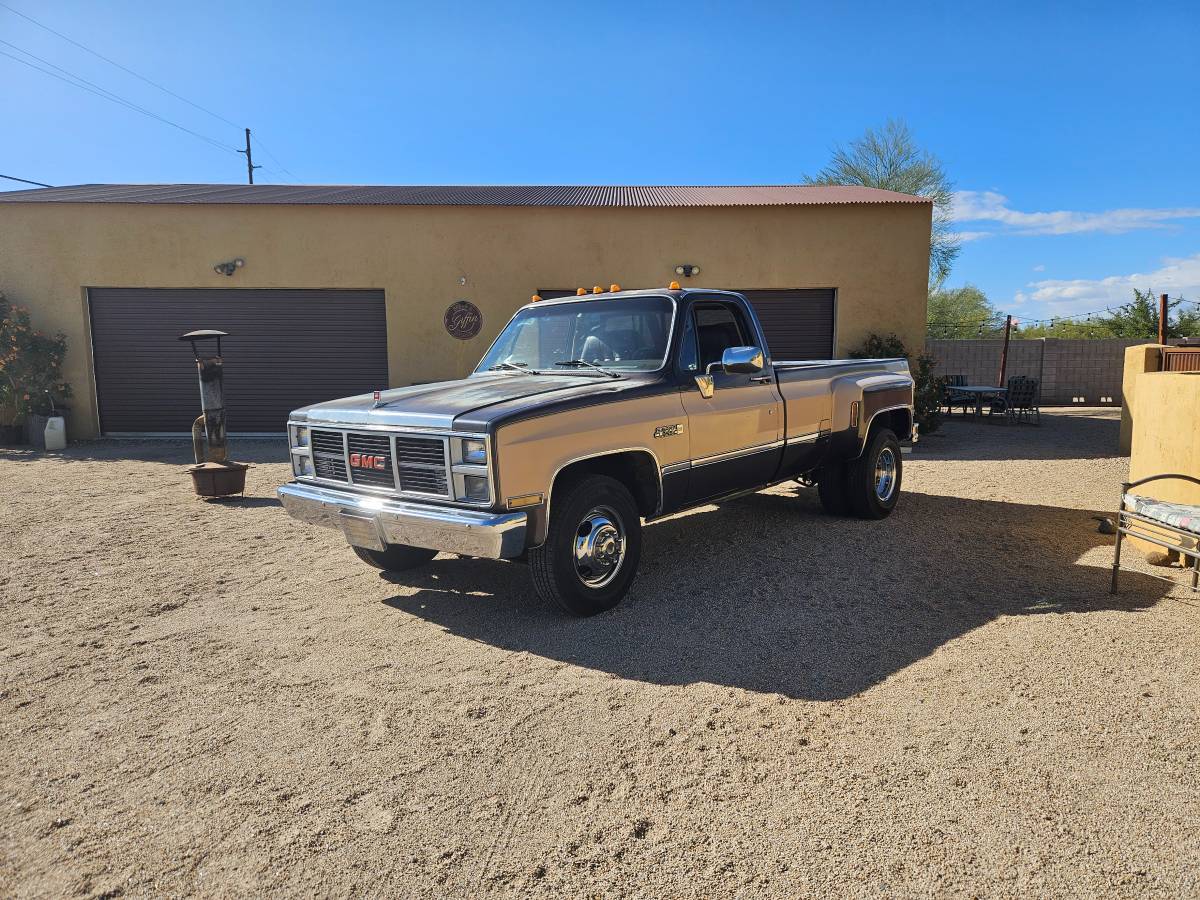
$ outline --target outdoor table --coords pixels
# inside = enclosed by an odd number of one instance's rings
[[[975,399],[975,417],[982,415],[982,406],[984,399],[994,399],[1004,397],[1007,393],[1007,388],[993,385],[956,385],[951,389],[957,393],[972,395]]]

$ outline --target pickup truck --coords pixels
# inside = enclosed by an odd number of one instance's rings
[[[555,300],[534,299],[517,311],[467,379],[379,391],[298,409],[289,416],[288,433],[294,480],[277,490],[287,513],[302,521],[339,529],[362,561],[386,571],[410,570],[444,551],[475,557],[527,561],[538,594],[578,616],[614,608],[634,581],[642,546],[642,522],[791,480],[816,487],[826,512],[872,519],[887,517],[899,499],[902,475],[901,441],[913,438],[913,380],[904,359],[772,361],[756,312],[744,296],[726,290],[670,289],[596,292]]]

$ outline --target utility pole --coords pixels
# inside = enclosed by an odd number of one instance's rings
[[[1158,342],[1161,346],[1166,343],[1166,324],[1168,312],[1168,294],[1160,294],[1158,324]]]
[[[254,185],[254,178],[253,171],[262,166],[257,166],[252,163],[251,146],[251,132],[249,128],[245,128],[245,150],[240,150],[236,152],[245,153],[247,165],[248,183]]]
[[[1005,381],[1010,335],[1013,317],[1010,313],[1006,318],[1004,337],[1001,353],[1000,367],[998,387],[1004,387]]]

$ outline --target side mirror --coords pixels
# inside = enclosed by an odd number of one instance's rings
[[[760,372],[764,367],[764,357],[760,348],[751,346],[725,348],[722,355],[721,366],[727,374],[754,374]]]

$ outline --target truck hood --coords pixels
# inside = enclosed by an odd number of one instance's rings
[[[290,420],[329,425],[361,425],[453,429],[457,418],[469,413],[474,423],[488,419],[487,409],[505,405],[525,409],[570,398],[614,392],[626,381],[588,375],[557,375],[545,376],[499,373],[472,376],[465,379],[412,386],[383,391],[378,402],[371,393],[312,405],[293,412]]]

